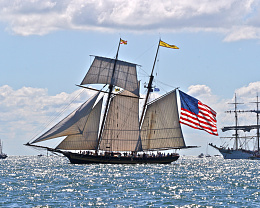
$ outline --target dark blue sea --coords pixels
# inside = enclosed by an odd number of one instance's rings
[[[117,207],[204,207],[260,207],[260,161],[242,160],[225,160],[221,158],[214,157],[210,158],[182,157],[177,161],[168,165],[107,165],[103,164],[93,165],[76,165],[70,164],[66,158],[55,156],[11,156],[4,160],[0,160],[0,207]]]

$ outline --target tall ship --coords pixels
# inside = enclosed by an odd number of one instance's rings
[[[3,153],[3,144],[1,140],[0,141],[0,159],[4,159],[7,158],[7,154]]]
[[[224,132],[229,131],[234,131],[233,135],[229,137],[223,137],[221,138],[234,140],[234,144],[232,148],[224,144],[222,146],[218,147],[215,145],[211,143],[209,145],[218,150],[223,155],[224,159],[260,159],[259,152],[260,154],[259,143],[259,113],[260,113],[258,104],[259,106],[258,95],[257,97],[257,101],[252,103],[255,103],[257,108],[256,110],[238,110],[237,107],[238,104],[244,104],[242,103],[237,103],[237,99],[235,94],[235,102],[229,104],[233,104],[236,108],[234,110],[226,111],[226,113],[234,113],[235,115],[235,125],[233,126],[227,126],[222,128],[223,133]],[[256,125],[239,125],[238,122],[238,113],[248,113],[246,112],[256,113]],[[252,130],[256,130],[256,136],[240,136],[239,132],[243,131],[244,132],[249,132]],[[249,142],[253,140],[253,145],[249,145]]]
[[[99,163],[122,164],[155,163],[167,164],[177,160],[180,156],[175,150],[196,147],[186,145],[184,139],[180,123],[177,102],[177,88],[154,100],[149,101],[150,93],[154,90],[153,83],[154,76],[153,73],[157,58],[158,51],[160,46],[178,49],[176,46],[168,44],[160,40],[158,46],[148,85],[146,86],[147,92],[139,115],[139,101],[141,100],[139,92],[139,84],[137,76],[136,64],[123,61],[118,59],[118,53],[121,44],[126,44],[126,41],[120,39],[117,51],[115,58],[111,58],[95,56],[93,61],[87,73],[79,86],[97,92],[93,96],[65,118],[46,132],[32,141],[25,145],[37,148],[44,148],[52,152],[61,154],[67,157],[71,163],[78,164]],[[65,137],[57,147],[53,148],[40,145],[37,143],[60,137]],[[85,86],[90,84],[105,84],[101,90]]]

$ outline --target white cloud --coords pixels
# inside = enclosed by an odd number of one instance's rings
[[[192,85],[187,89],[189,90],[188,93],[194,95],[194,96],[201,95],[211,95],[211,90],[208,86],[204,85]]]
[[[256,82],[250,83],[246,86],[244,86],[239,89],[238,88],[235,92],[239,98],[240,96],[244,101],[249,99],[249,101],[250,103],[252,99],[255,100],[256,100],[256,95],[260,93],[260,81]]]
[[[6,139],[7,143],[14,143],[22,145],[27,142],[43,130],[47,123],[51,124],[51,121],[58,121],[55,118],[60,120],[62,118],[58,116],[62,113],[63,117],[80,105],[87,98],[91,95],[84,90],[78,90],[70,94],[63,92],[54,96],[50,96],[47,89],[40,89],[28,87],[24,87],[20,89],[16,90],[13,89],[9,86],[5,85],[0,88],[0,139]],[[74,100],[73,104],[71,102]],[[70,107],[68,105],[71,103]],[[11,149],[15,149],[14,147]]]
[[[242,1],[238,0],[221,0],[217,1],[211,0],[165,0],[161,1],[157,0],[134,0],[130,1],[126,0],[48,0],[44,1],[38,0],[16,0],[12,1],[4,0],[0,0],[0,21],[7,23],[9,30],[17,34],[24,35],[33,35],[31,34],[43,35],[57,30],[76,29],[82,30],[117,31],[144,32],[154,31],[163,32],[176,32],[187,31],[191,32],[204,31],[210,31],[224,33],[226,36],[225,41],[234,41],[242,39],[260,38],[259,29],[259,0],[246,0]]]
[[[225,41],[229,42],[231,41],[235,41],[249,39],[260,39],[260,28],[251,26],[240,26],[238,27],[232,27],[230,31],[228,33],[224,40]]]

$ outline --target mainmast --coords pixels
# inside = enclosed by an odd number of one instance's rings
[[[258,100],[258,93],[257,96],[257,101],[255,102],[250,102],[252,103],[256,103],[257,107],[257,110],[255,111],[249,111],[252,112],[256,112],[257,116],[257,122],[256,126],[257,132],[257,150],[259,155],[260,151],[260,146],[259,142],[260,144],[259,139],[260,135],[259,130],[259,104],[260,102]]]
[[[117,64],[119,50],[121,42],[121,38],[120,38],[117,51],[115,60],[112,73],[111,81],[108,88],[109,88],[109,89],[106,105],[104,114],[103,119],[100,130],[99,134],[97,150],[99,150],[100,143],[103,130],[107,114],[109,105],[111,98],[112,93],[114,86],[114,75],[116,67],[116,62]]]
[[[143,107],[142,113],[141,116],[139,125],[141,126],[144,116],[145,111],[147,104],[150,92],[151,92],[153,79],[154,79],[153,73],[156,62],[159,49],[161,39],[160,41],[159,39],[159,41],[156,54],[153,66],[150,77],[149,82],[147,88],[147,92],[145,100]]]

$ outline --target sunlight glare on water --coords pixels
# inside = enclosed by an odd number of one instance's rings
[[[225,160],[216,157],[202,159],[193,157],[182,157],[177,161],[168,165],[110,165],[104,164],[76,165],[70,164],[68,160],[63,157],[51,156],[47,157],[27,156],[11,156],[4,160],[0,160],[1,165],[0,172],[1,181],[0,196],[0,203],[1,207],[108,207],[256,207],[260,206],[260,180],[259,169],[260,161],[240,160]]]

